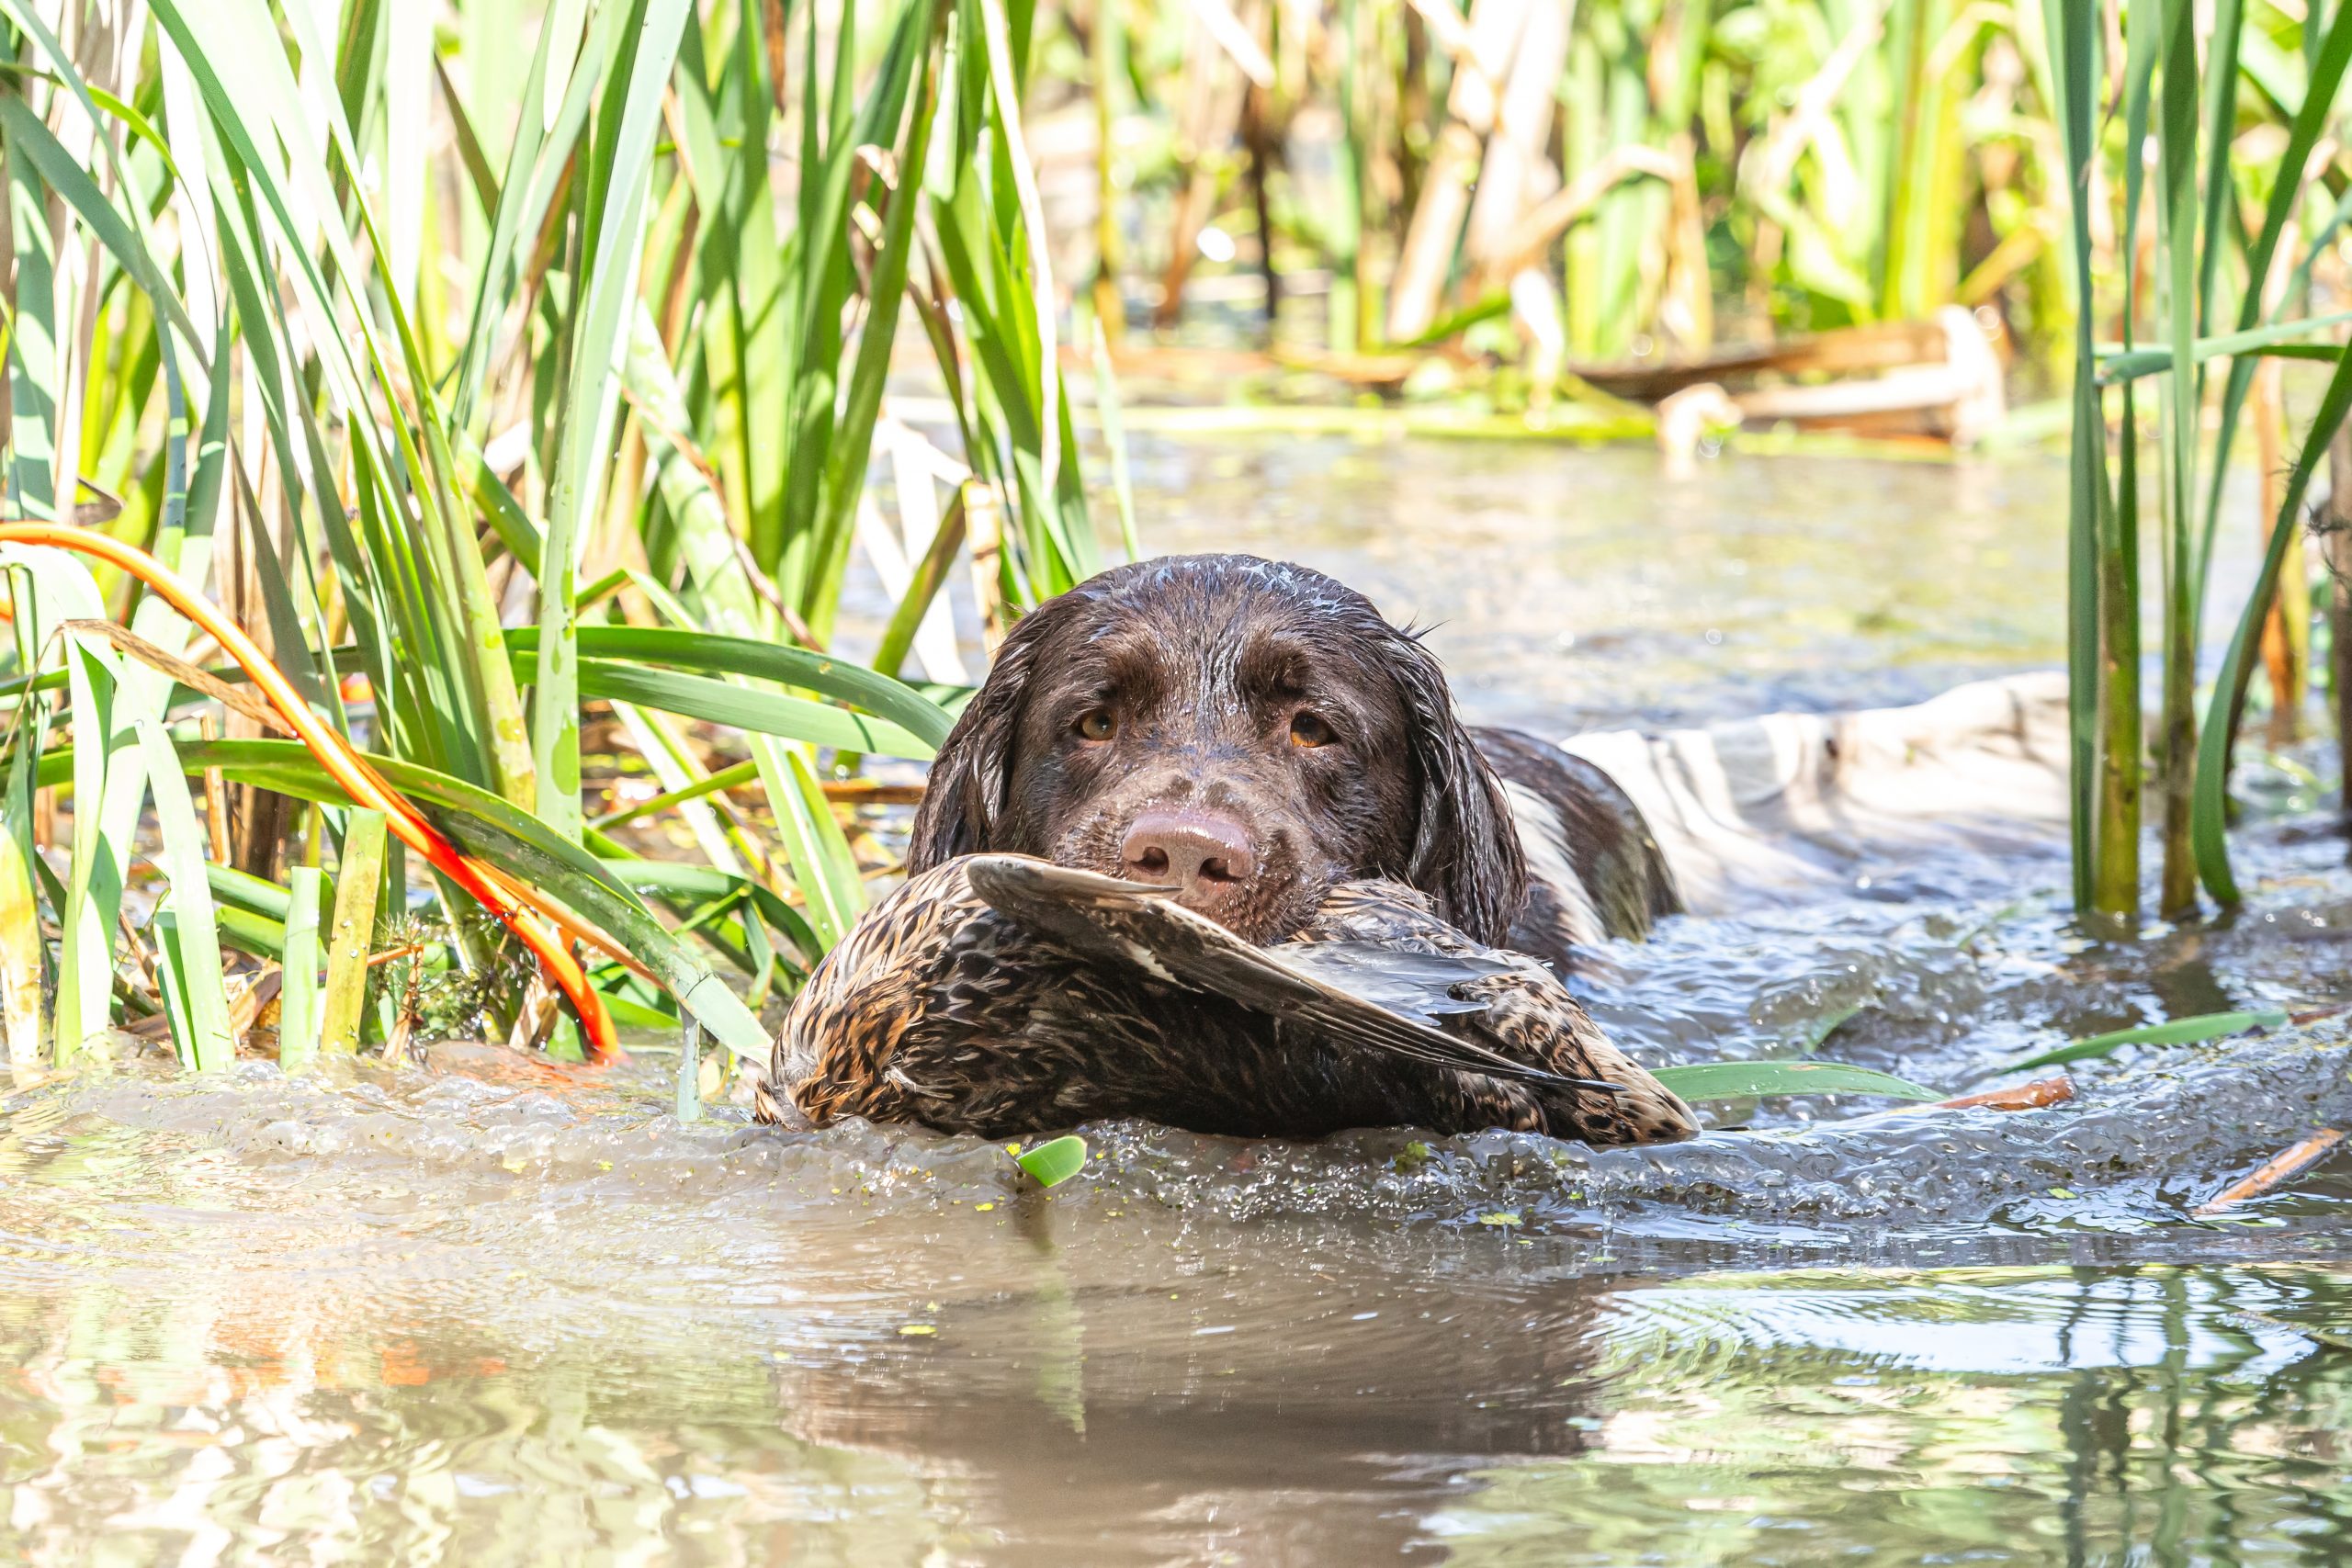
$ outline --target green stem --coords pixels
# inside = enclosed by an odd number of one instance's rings
[[[368,960],[374,937],[378,900],[385,861],[387,820],[380,812],[356,808],[350,814],[336,886],[322,1028],[321,1050],[349,1055],[357,1049],[368,974]]]

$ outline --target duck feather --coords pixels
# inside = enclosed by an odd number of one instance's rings
[[[1172,899],[1169,890],[1018,855],[979,854],[964,862],[968,884],[989,906],[1024,928],[1099,961],[1132,964],[1166,982],[1225,998],[1244,1007],[1417,1061],[1498,1078],[1615,1095],[1623,1086],[1602,1079],[1566,1077],[1524,1063],[1435,1027],[1435,1017],[1481,1012],[1487,1003],[1453,996],[1449,988],[1505,972],[1512,966],[1472,953],[1409,953],[1340,940],[1256,947]]]

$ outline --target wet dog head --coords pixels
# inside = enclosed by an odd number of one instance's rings
[[[1436,660],[1351,589],[1309,570],[1238,555],[1155,559],[1106,571],[1023,618],[942,750],[915,823],[909,865],[919,872],[957,853],[1009,851],[1179,889],[1180,900],[1254,942],[1276,941],[1297,930],[1336,882],[1385,875],[1431,894],[1444,917],[1476,940],[1499,942],[1525,895],[1525,866],[1502,789],[1458,720]]]

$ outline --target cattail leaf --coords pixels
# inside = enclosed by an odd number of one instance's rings
[[[2290,1015],[2276,1009],[2207,1014],[2115,1031],[2075,1041],[2052,1050],[2024,1055],[2007,1064],[2005,1070],[2020,1070],[2102,1057],[2129,1045],[2196,1043],[2254,1029],[2284,1027]]]
[[[136,728],[149,784],[153,790],[166,874],[170,882],[168,906],[174,917],[175,942],[158,943],[159,962],[171,966],[177,1006],[171,1010],[175,1041],[183,1064],[198,1071],[215,1071],[232,1065],[234,1050],[229,1021],[219,934],[206,868],[209,844],[195,813],[184,770],[170,738],[159,721],[141,718]]]
[[[1844,1093],[1880,1096],[1907,1100],[1933,1100],[1938,1092],[1882,1071],[1837,1063],[1764,1060],[1692,1064],[1652,1069],[1657,1079],[1688,1102],[1779,1095]]]
[[[889,722],[928,749],[910,755],[927,756],[943,742],[955,721],[941,706],[900,682],[836,656],[738,637],[662,627],[582,626],[578,631],[582,657],[633,665],[658,664],[702,673],[741,675],[816,692],[854,705]],[[508,630],[506,640],[510,653],[521,661],[537,650],[538,628],[527,627]]]
[[[321,869],[305,865],[290,872],[284,933],[278,1031],[280,1070],[288,1074],[302,1070],[314,1061],[321,1044],[320,914],[325,887]]]

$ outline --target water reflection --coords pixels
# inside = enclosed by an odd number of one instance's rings
[[[1393,615],[1437,626],[1431,640],[1479,718],[1559,732],[1634,723],[1702,722],[1778,709],[1880,705],[1918,700],[1963,679],[2064,662],[2054,606],[2064,598],[2064,463],[1734,460],[1702,466],[1686,479],[1661,479],[1654,454],[1630,448],[1577,452],[1486,444],[1376,446],[1331,438],[1234,444],[1216,461],[1177,442],[1138,441],[1134,457],[1156,547],[1168,550],[1253,547],[1308,562],[1362,589]]]
[[[1397,1232],[1274,1224],[1236,1238],[1221,1225],[1159,1214],[1132,1228],[1064,1224],[1040,1203],[945,1218],[919,1259],[904,1226],[844,1269],[839,1233],[747,1226],[716,1249],[735,1263],[691,1318],[648,1309],[622,1279],[593,1297],[548,1298],[495,1215],[458,1257],[399,1226],[336,1270],[247,1201],[212,1210],[184,1186],[182,1213],[151,1212],[108,1269],[66,1273],[11,1245],[0,1329],[0,1480],[11,1547],[39,1561],[476,1560],[876,1562],[1351,1563],[1423,1557],[1457,1562],[2340,1562],[2352,1505],[2352,1283],[2291,1261],[2177,1269],[2101,1265],[1658,1276],[1612,1274],[1591,1247],[1494,1230]]]
[[[2290,1326],[2352,1324],[2352,1294],[2340,1276],[2312,1271],[2072,1269],[1865,1280],[1734,1280],[1627,1294],[1605,1371],[1618,1406],[1597,1429],[1592,1453],[1572,1462],[1487,1468],[1475,1495],[1430,1517],[1427,1537],[1458,1562],[1814,1563],[1839,1558],[1890,1562],[2329,1563],[2344,1561],[2352,1523],[2352,1465],[2343,1435],[2352,1412],[2352,1357]]]
[[[1578,448],[1544,443],[1358,441],[1345,436],[1219,437],[1216,444],[1137,434],[1130,441],[1139,525],[1157,552],[1243,550],[1306,563],[1360,589],[1393,618],[1434,627],[1430,638],[1475,718],[1563,735],[1580,728],[1698,724],[1781,709],[1814,711],[1917,702],[1962,680],[2064,664],[2065,464],[2039,455],[1995,462],[1743,457],[1704,464],[1686,479],[1662,479],[1656,453],[1637,447]],[[2217,599],[2236,604],[2248,569],[2254,492],[2234,475],[2215,566]],[[842,604],[845,646],[871,647],[894,604],[859,566]],[[967,660],[980,655],[978,619],[959,583],[951,591]]]

